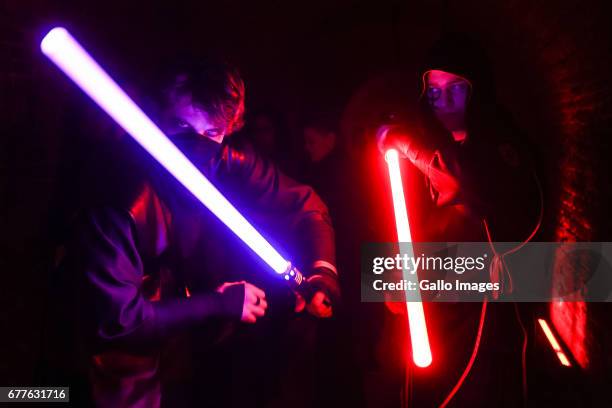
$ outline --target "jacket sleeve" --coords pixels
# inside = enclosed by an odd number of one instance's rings
[[[464,205],[473,214],[482,216],[489,213],[492,198],[483,184],[483,177],[464,161],[455,146],[445,146],[447,147],[434,150],[421,149],[409,155],[411,161],[425,176],[429,187],[432,200],[439,207],[450,205]],[[491,174],[497,174],[496,169],[491,167],[486,170]]]
[[[327,268],[336,275],[334,231],[327,207],[311,187],[299,183],[285,175],[272,163],[264,159],[251,150],[238,151],[227,145],[224,149],[218,171],[222,179],[230,179],[234,189],[239,191],[248,200],[245,204],[256,209],[260,213],[271,215],[275,218],[283,220],[291,229],[305,252],[305,266],[313,270],[320,267]]]
[[[538,202],[539,193],[537,177],[525,154],[510,144],[506,143],[498,146],[490,145],[476,152],[466,153],[455,145],[431,151],[423,150],[409,158],[427,179],[432,199],[436,205],[440,206],[462,204],[471,214],[485,219],[494,226],[496,238],[517,241],[526,238],[537,224],[539,207]]]
[[[115,346],[127,346],[132,347],[157,341],[178,330],[193,326],[211,317],[226,317],[238,319],[241,315],[244,292],[242,285],[229,293],[194,294],[191,298],[152,302],[143,295],[142,282],[144,274],[143,263],[136,246],[133,224],[128,212],[104,209],[87,212],[77,224],[71,247],[74,260],[74,271],[80,292],[77,296],[81,298],[84,310],[81,314],[86,320],[83,324],[86,336],[96,347]]]
[[[404,157],[409,159],[412,164],[424,175],[430,190],[432,201],[438,206],[461,204],[466,205],[472,210],[481,207],[481,195],[470,190],[475,184],[470,179],[470,175],[463,166],[456,147],[454,143],[444,143],[440,145],[435,145],[429,140],[423,137],[423,131],[417,127],[393,123],[381,125],[378,129],[376,135],[379,150],[383,152],[388,148],[394,148]]]

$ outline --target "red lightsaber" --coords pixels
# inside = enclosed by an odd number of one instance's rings
[[[391,188],[392,192],[397,234],[401,252],[410,256],[414,255],[411,245],[404,245],[412,242],[406,206],[399,161],[399,155],[396,149],[388,149],[385,154],[385,158],[388,164]],[[423,306],[420,300],[420,291],[417,283],[416,295],[419,301],[407,301],[406,303],[412,350],[413,362],[419,367],[426,367],[431,364],[432,358]],[[418,277],[415,272],[413,273],[404,269],[403,273],[405,279],[416,280],[418,284]]]
[[[563,366],[570,367],[571,364],[565,353],[563,351],[560,345],[545,319],[538,318],[538,322],[551,345],[558,358]]]

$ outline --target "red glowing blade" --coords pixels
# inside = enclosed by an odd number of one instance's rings
[[[412,241],[407,212],[400,168],[398,151],[391,149],[386,152],[385,156],[388,166],[392,193],[398,240],[401,243],[411,243]],[[406,302],[409,327],[412,346],[413,362],[420,367],[426,367],[431,364],[432,358],[423,306],[420,301]],[[400,246],[402,252],[411,252],[407,255],[413,257],[412,248],[407,246],[403,248]],[[411,272],[404,270],[405,277],[418,280],[417,274],[406,276]],[[416,293],[420,296],[420,291]]]
[[[546,320],[539,318],[538,321],[544,333],[547,338],[560,361],[562,365],[569,367],[571,364],[569,360],[561,348],[556,338],[550,328]]]

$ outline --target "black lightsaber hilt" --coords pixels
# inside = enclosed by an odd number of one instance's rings
[[[300,270],[289,262],[288,268],[282,274],[283,279],[287,282],[289,286],[295,293],[299,294],[309,301],[312,296],[311,285],[307,282],[306,277],[299,271]]]

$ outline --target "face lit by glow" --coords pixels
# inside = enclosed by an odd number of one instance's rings
[[[167,136],[172,136],[181,133],[191,131],[208,138],[218,143],[222,143],[225,136],[225,130],[213,122],[205,110],[199,105],[193,102],[190,94],[172,96],[169,103],[162,112],[161,128]]]
[[[268,154],[273,154],[276,148],[277,138],[277,130],[273,120],[268,115],[263,114],[255,117],[253,123],[252,137],[258,149]]]
[[[426,87],[425,91],[428,102],[437,117],[449,131],[464,130],[465,114],[471,88],[469,81],[462,77],[449,72],[437,70],[430,70],[425,77],[425,83]]]

